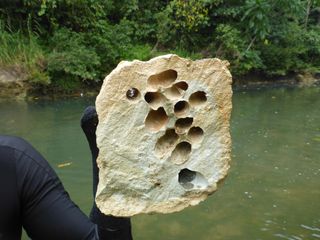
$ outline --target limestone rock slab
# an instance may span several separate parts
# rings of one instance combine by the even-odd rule
[[[116,216],[131,216],[142,213],[149,213],[156,212],[167,213],[179,211],[189,206],[198,204],[217,189],[217,183],[225,177],[229,168],[231,145],[229,129],[229,122],[232,106],[231,74],[227,68],[229,62],[216,59],[206,59],[193,61],[170,54],[154,58],[146,62],[135,60],[131,62],[123,61],[106,77],[96,101],[96,105],[99,121],[96,132],[99,151],[98,162],[100,180],[96,196],[96,204],[103,213]]]

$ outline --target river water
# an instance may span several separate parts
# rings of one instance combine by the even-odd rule
[[[233,141],[232,164],[228,177],[221,188],[200,205],[183,210],[182,212],[164,215],[160,214],[136,216],[132,218],[134,240],[205,240],[290,239],[294,240],[307,239],[320,239],[320,87],[313,88],[274,88],[255,90],[238,91],[234,92],[231,131]],[[90,154],[84,137],[79,126],[79,120],[83,109],[88,105],[93,104],[94,99],[78,98],[77,99],[24,102],[0,102],[0,133],[21,136],[30,141],[48,160],[57,172],[72,198],[87,214],[92,204]]]

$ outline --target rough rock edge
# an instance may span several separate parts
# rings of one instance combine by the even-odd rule
[[[219,114],[221,118],[223,116],[228,123],[224,128],[225,133],[228,134],[230,141],[225,143],[228,147],[229,150],[227,159],[229,164],[231,157],[231,150],[230,125],[229,123],[230,119],[232,105],[231,100],[232,92],[231,88],[232,80],[231,75],[228,69],[229,63],[226,61],[222,61],[216,58],[212,59],[205,59],[194,61],[189,60],[180,58],[176,55],[169,54],[164,56],[160,56],[152,59],[147,62],[143,62],[138,60],[135,60],[131,62],[125,61],[120,62],[119,64],[105,79],[100,92],[103,93],[108,84],[109,79],[111,79],[116,75],[120,73],[123,69],[137,65],[147,63],[152,64],[157,61],[163,59],[167,59],[168,62],[173,58],[177,58],[178,61],[184,62],[187,66],[192,65],[196,66],[203,63],[212,64],[218,62],[223,71],[229,76],[227,76],[228,82],[226,83],[222,83],[226,86],[229,86],[231,95],[227,96],[222,96],[229,98],[230,103],[229,108],[225,106],[223,113]],[[223,167],[223,172],[219,172],[219,178],[217,182],[206,189],[206,191],[198,192],[196,194],[192,193],[186,194],[186,196],[179,199],[179,203],[175,202],[163,202],[157,205],[156,210],[153,205],[148,207],[144,207],[137,213],[151,213],[155,212],[168,213],[179,211],[189,206],[197,205],[200,202],[206,199],[208,195],[212,194],[213,192],[217,190],[217,183],[221,182],[226,176],[229,168],[229,165]],[[131,212],[125,213],[121,209],[115,210],[114,208],[112,212],[108,211],[114,206],[105,206],[104,201],[103,195],[98,195],[105,190],[98,187],[98,190],[96,198],[96,202],[101,211],[107,214],[111,214],[117,216],[132,216],[136,214]],[[98,115],[101,111],[99,101],[103,102],[99,93],[96,102],[97,109]],[[103,168],[104,163],[101,160],[99,156],[97,161],[99,168]],[[190,194],[196,195],[196,199],[192,199],[190,202]],[[98,135],[97,141],[98,143],[98,147],[100,147],[100,140]],[[104,117],[103,116],[99,116],[99,119]],[[101,173],[99,177],[103,177]]]

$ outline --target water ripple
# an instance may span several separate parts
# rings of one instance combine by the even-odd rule
[[[301,224],[300,226],[303,228],[308,229],[306,230],[316,231],[320,232],[320,228],[307,226],[308,225]]]

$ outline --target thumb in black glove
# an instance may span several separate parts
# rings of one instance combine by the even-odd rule
[[[91,221],[95,223],[98,227],[99,235],[100,239],[119,240],[132,240],[131,229],[131,225],[130,218],[117,217],[104,215],[105,214],[101,213],[94,202],[90,215]],[[99,174],[99,170],[97,166],[96,160],[99,153],[99,150],[96,143],[96,128],[98,124],[98,118],[97,113],[94,106],[89,106],[84,110],[83,115],[81,119],[81,127],[88,141],[92,156],[93,182],[93,195],[95,199],[97,187],[99,180],[98,176]]]

